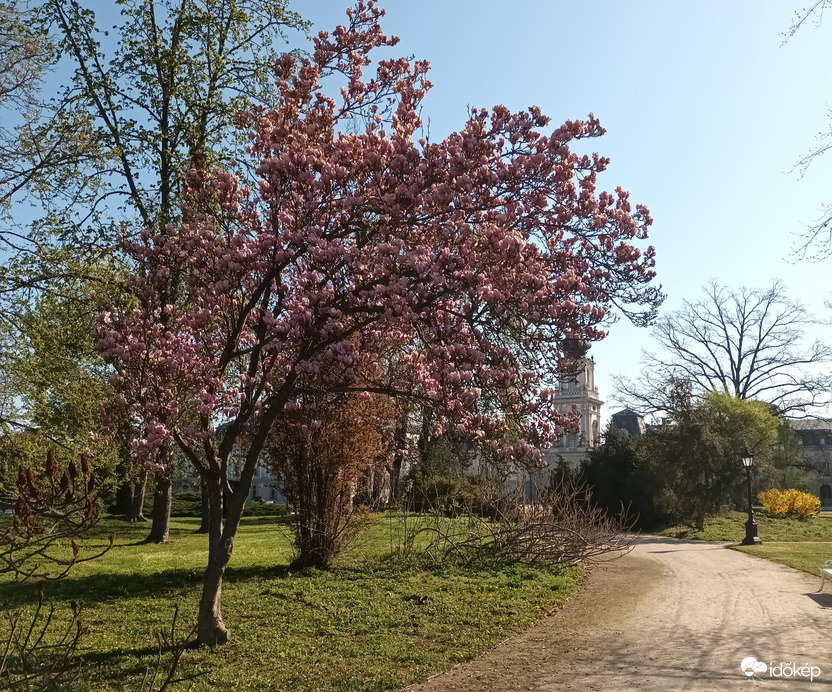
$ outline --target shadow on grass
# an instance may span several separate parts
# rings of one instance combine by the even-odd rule
[[[155,600],[182,597],[181,590],[192,592],[186,598],[198,598],[202,583],[203,569],[166,569],[150,574],[101,573],[77,577],[69,577],[56,582],[45,583],[44,590],[47,598],[54,603],[68,603],[74,601],[83,604],[115,602],[121,599],[135,599],[151,597]],[[293,567],[289,564],[259,565],[227,568],[223,581],[227,585],[256,581],[268,582],[289,577],[314,579],[325,573],[349,581],[367,579],[376,580],[382,575],[392,578],[403,572],[423,571],[438,574],[461,571],[474,575],[481,573],[510,572],[521,566],[484,555],[479,559],[456,565],[451,561],[438,564],[425,559],[408,561],[377,557],[363,560],[359,563],[352,561],[334,565],[326,569]],[[9,582],[0,585],[0,609],[13,608],[35,604],[38,599],[38,583]]]
[[[117,671],[116,675],[120,679],[131,676],[142,677],[148,669],[152,671],[157,664],[159,653],[159,645],[150,645],[145,647],[119,648],[101,652],[85,651],[81,657],[85,667],[90,665],[96,668],[106,681],[113,679],[113,672]],[[195,642],[191,642],[185,648],[186,653],[182,661],[182,668],[178,673],[187,675],[187,667],[189,663],[187,652],[197,650],[202,647]],[[170,656],[170,647],[163,648],[160,671],[167,671],[166,665]],[[206,672],[198,672],[187,677],[203,676]],[[130,659],[135,660],[129,664],[125,662]]]
[[[113,601],[122,598],[138,598],[150,596],[160,599],[183,589],[198,590],[202,582],[203,570],[172,569],[150,574],[98,574],[66,579],[44,585],[44,590],[48,598],[54,602],[76,601],[86,603]],[[224,577],[224,583],[229,584],[257,579],[262,580],[281,579],[292,573],[288,565],[258,566],[236,568],[228,567]],[[5,607],[16,607],[38,602],[38,584],[13,582],[0,585],[0,600]]]

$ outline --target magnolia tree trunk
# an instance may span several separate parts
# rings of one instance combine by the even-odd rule
[[[156,476],[156,483],[155,488],[151,530],[146,542],[151,543],[164,543],[168,542],[172,499],[172,482],[170,476],[161,474]]]
[[[212,646],[224,644],[229,640],[229,632],[223,621],[221,610],[221,596],[223,575],[231,555],[234,540],[222,542],[224,530],[222,503],[223,484],[219,474],[213,475],[202,478],[208,499],[209,537],[209,556],[203,579],[203,587],[198,616],[198,640],[200,644]]]
[[[203,591],[199,606],[198,625],[198,642],[203,645],[214,646],[225,644],[230,639],[230,634],[223,621],[221,610],[221,596],[223,575],[230,556],[230,546],[224,557],[219,550],[214,551],[209,550],[209,563],[203,576]]]
[[[223,575],[233,552],[234,542],[263,443],[262,438],[258,444],[253,444],[241,474],[237,489],[231,494],[227,503],[223,502],[223,490],[226,484],[222,474],[215,470],[205,473],[204,478],[207,488],[209,511],[209,551],[198,615],[197,636],[199,644],[212,646],[224,644],[228,641],[230,634],[223,621],[221,610],[221,596]],[[223,517],[224,509],[226,514],[225,521]]]
[[[209,495],[207,485],[203,479],[200,484],[201,486],[201,523],[196,533],[209,533],[210,523]]]

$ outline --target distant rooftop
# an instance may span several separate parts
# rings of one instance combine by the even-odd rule
[[[803,419],[789,420],[788,423],[791,428],[795,430],[832,430],[832,419],[816,418],[818,419]]]
[[[629,408],[625,408],[615,413],[611,414],[611,416],[636,415],[641,415]]]

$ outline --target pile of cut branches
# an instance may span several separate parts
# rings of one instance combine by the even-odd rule
[[[636,535],[633,531],[633,522],[624,510],[612,516],[593,504],[587,487],[569,479],[539,493],[534,503],[526,503],[520,488],[504,496],[495,503],[492,517],[488,518],[469,512],[463,516],[434,522],[429,530],[435,534],[432,544],[433,552],[446,558],[455,557],[467,562],[485,558],[530,564],[570,565],[624,555],[632,549]]]

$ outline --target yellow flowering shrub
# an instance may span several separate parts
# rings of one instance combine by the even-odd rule
[[[817,516],[820,512],[820,499],[812,494],[801,492],[795,489],[790,489],[783,491],[773,489],[758,494],[758,498],[770,516],[775,517],[791,517],[802,521],[806,521]]]
[[[820,512],[821,506],[820,499],[812,494],[800,492],[795,490],[786,491],[795,495],[792,501],[792,512],[798,519],[805,520],[818,516]]]
[[[770,517],[785,517],[788,511],[788,504],[786,498],[786,494],[779,490],[774,489],[760,492],[757,497]]]

